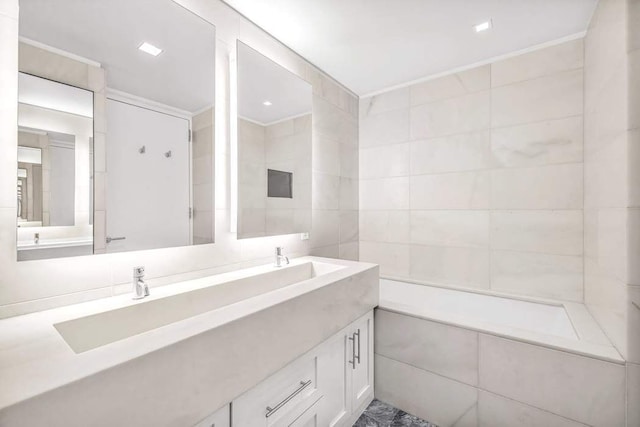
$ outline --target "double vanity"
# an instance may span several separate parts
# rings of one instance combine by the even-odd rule
[[[378,303],[379,272],[375,264],[303,256],[280,268],[269,265],[245,269],[154,288],[147,298],[135,300],[128,294],[11,318],[0,321],[0,425],[95,426],[133,425],[194,426],[238,426],[308,426],[349,425],[373,397],[373,309]]]

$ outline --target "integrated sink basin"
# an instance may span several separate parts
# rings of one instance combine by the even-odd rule
[[[126,306],[54,324],[56,329],[75,353],[80,353],[173,323],[257,296],[318,277],[345,268],[341,265],[312,261],[278,268],[261,268],[258,272],[240,277],[236,274],[229,273],[181,283],[173,294],[163,295],[168,292],[162,288],[156,289],[158,295],[154,296],[153,288],[151,297],[144,300],[127,302]]]

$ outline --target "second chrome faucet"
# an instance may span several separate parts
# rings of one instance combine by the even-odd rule
[[[283,247],[276,247],[275,252],[275,259],[274,266],[277,267],[281,267],[285,265],[289,264],[290,261],[289,261],[288,257],[284,256],[283,253]]]
[[[133,299],[140,299],[144,298],[149,295],[149,290],[148,286],[143,279],[144,279],[144,271],[145,273],[144,267],[134,267],[133,272]]]

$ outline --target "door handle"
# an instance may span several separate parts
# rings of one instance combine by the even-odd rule
[[[112,242],[113,241],[120,240],[124,240],[127,238],[125,237],[113,237],[107,236],[106,239],[106,243],[108,244]]]

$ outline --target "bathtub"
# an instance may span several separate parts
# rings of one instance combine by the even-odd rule
[[[445,288],[423,283],[413,283],[381,277],[379,306],[375,312],[375,394],[377,398],[438,425],[445,426],[486,426],[499,427],[532,426],[625,426],[625,363],[583,304],[513,296],[481,291]]]
[[[391,311],[506,337],[612,361],[619,362],[624,361],[583,304],[512,296],[502,294],[468,290],[444,288],[422,283],[416,283],[380,278],[380,307]]]

